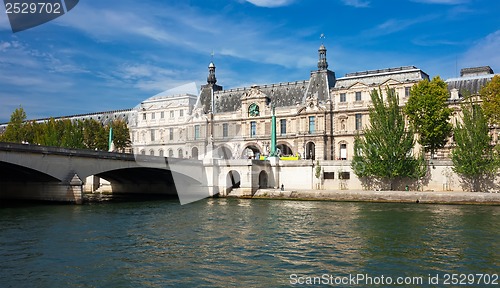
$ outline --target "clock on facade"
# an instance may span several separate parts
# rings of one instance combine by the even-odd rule
[[[249,116],[254,117],[259,116],[259,107],[256,103],[252,103],[249,107]]]

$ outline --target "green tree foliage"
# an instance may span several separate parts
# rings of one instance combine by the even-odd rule
[[[83,141],[85,148],[96,150],[101,150],[108,151],[108,130],[99,122],[95,120],[91,119],[85,119],[82,123],[83,137]]]
[[[451,157],[454,165],[454,171],[460,175],[464,181],[467,187],[471,191],[478,191],[483,188],[481,186],[489,176],[494,175],[497,169],[494,150],[491,144],[491,138],[489,132],[488,121],[481,106],[473,104],[469,97],[469,101],[462,106],[463,118],[462,123],[457,122],[454,132],[455,147],[452,151]]]
[[[500,125],[500,75],[495,75],[491,81],[485,86],[481,89],[480,94],[483,101],[482,106],[485,115],[491,124],[496,124]]]
[[[359,177],[373,177],[390,183],[392,190],[394,180],[407,177],[414,178],[422,177],[425,172],[425,165],[422,157],[416,158],[412,155],[412,150],[414,146],[414,130],[410,127],[406,130],[404,116],[399,105],[399,99],[394,89],[386,88],[387,99],[387,103],[384,103],[382,91],[372,90],[371,97],[373,105],[370,111],[370,127],[364,130],[364,137],[356,135],[354,145],[354,155],[352,163],[352,167],[355,174]]]
[[[127,123],[123,120],[119,119],[112,121],[111,125],[113,128],[113,141],[115,148],[118,151],[124,151],[125,148],[130,147],[131,143],[130,136],[130,132],[128,128]],[[108,130],[109,132],[109,127]]]
[[[51,118],[44,122],[38,123],[34,121],[26,121],[26,114],[21,106],[13,112],[9,123],[4,133],[0,137],[0,141],[21,143],[26,142],[33,144],[48,146],[71,148],[99,150],[108,151],[108,138],[110,125],[113,126],[114,141],[115,147],[118,151],[122,151],[131,145],[129,130],[124,120],[116,120],[105,126],[97,120],[89,119],[74,121],[67,119],[62,119],[58,120]]]
[[[27,117],[25,112],[23,108],[20,107],[15,109],[15,110],[11,115],[10,120],[7,126],[5,132],[1,136],[0,140],[4,142],[15,142],[20,143],[26,141],[26,131],[24,128],[25,124],[24,123]]]
[[[424,148],[426,152],[431,152],[432,156],[437,149],[444,147],[448,138],[451,134],[452,126],[449,121],[451,113],[451,109],[447,107],[448,92],[446,83],[437,76],[432,79],[432,81],[424,80],[413,86],[410,92],[410,97],[404,109],[405,114],[407,115],[412,126],[419,135],[418,141]]]
[[[321,175],[321,170],[322,168],[319,162],[319,160],[317,160],[316,164],[315,173],[315,177],[318,179],[320,179]]]

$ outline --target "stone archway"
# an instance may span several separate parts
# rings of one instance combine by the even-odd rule
[[[216,151],[217,152],[217,156],[222,159],[232,159],[233,157],[231,150],[226,146],[222,145],[218,147]]]
[[[268,188],[268,175],[266,171],[261,171],[259,174],[259,189]]]
[[[241,183],[241,179],[240,175],[237,171],[233,170],[229,171],[226,177],[226,195],[230,193],[232,189],[240,188]]]
[[[280,156],[289,156],[293,155],[293,152],[291,147],[286,143],[281,143],[277,145],[277,149],[278,148],[280,152]]]
[[[256,159],[258,160],[260,158],[261,152],[259,148],[255,145],[248,145],[244,150],[243,148],[242,158],[245,159]]]

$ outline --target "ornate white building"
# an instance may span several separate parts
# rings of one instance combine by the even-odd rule
[[[135,153],[191,158],[200,158],[207,154],[219,158],[231,159],[248,158],[257,158],[270,152],[271,124],[272,109],[274,105],[277,122],[277,144],[281,155],[298,156],[304,159],[333,160],[349,160],[352,155],[354,135],[361,131],[368,122],[368,111],[370,104],[370,91],[387,86],[395,89],[400,94],[402,105],[408,97],[411,86],[424,79],[429,79],[428,75],[414,66],[410,66],[352,73],[339,78],[328,67],[325,48],[322,44],[318,51],[318,69],[311,72],[308,80],[263,85],[225,90],[217,84],[215,72],[216,68],[213,62],[209,63],[207,83],[202,86],[198,98],[193,94],[176,95],[168,97],[153,97],[143,102],[137,110],[137,125],[130,125]],[[162,112],[167,119],[161,121]],[[179,114],[181,110],[185,111],[183,115]],[[174,119],[168,120],[172,114]]]

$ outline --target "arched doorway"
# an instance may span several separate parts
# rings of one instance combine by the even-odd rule
[[[261,171],[259,174],[259,189],[266,188],[268,188],[268,175],[266,171]]]
[[[286,144],[282,143],[284,144],[279,144],[278,143],[277,148],[278,150],[279,148],[280,156],[289,156],[293,155],[293,151],[292,151],[291,147]]]
[[[191,153],[193,159],[198,159],[198,149],[197,147],[193,147]]]
[[[306,145],[306,159],[310,159],[314,160],[315,158],[315,144],[312,142],[308,142]]]
[[[224,146],[220,146],[219,148],[218,146],[217,153],[218,157],[222,159],[231,159],[233,158],[231,150],[228,147]]]
[[[242,158],[245,159],[257,159],[257,161],[260,157],[260,153],[261,155],[260,149],[254,145],[248,145],[243,151]]]
[[[232,171],[229,171],[226,177],[226,195],[230,193],[232,189],[239,188],[240,188],[241,182],[240,174],[236,171],[234,170],[230,170]]]

